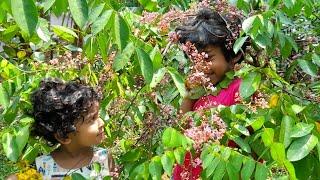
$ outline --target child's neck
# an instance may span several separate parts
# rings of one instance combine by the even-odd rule
[[[61,145],[60,147],[53,152],[51,154],[56,163],[61,167],[65,169],[74,169],[83,167],[87,165],[91,162],[93,156],[93,152],[92,147],[83,147],[67,145]]]
[[[61,145],[59,149],[59,151],[63,152],[66,155],[72,158],[82,156],[92,152],[92,147],[79,147],[68,145],[70,146],[66,145]]]

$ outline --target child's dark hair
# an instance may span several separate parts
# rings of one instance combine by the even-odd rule
[[[229,61],[237,56],[234,52],[232,48],[227,48],[226,46],[228,43],[228,38],[232,37],[230,30],[228,27],[231,22],[233,26],[237,26],[241,24],[240,19],[235,19],[231,20],[226,17],[223,17],[218,13],[210,9],[206,8],[199,11],[196,16],[193,20],[188,22],[184,25],[176,28],[176,32],[179,34],[179,39],[180,43],[185,43],[189,41],[195,45],[197,49],[201,50],[209,45],[219,46],[221,49],[227,61]],[[244,46],[241,48],[243,49],[246,47]]]
[[[67,138],[68,133],[76,131],[75,123],[82,119],[83,120],[85,115],[89,110],[95,101],[100,101],[101,97],[99,93],[93,88],[85,85],[78,81],[72,81],[66,83],[59,79],[48,78],[50,79],[45,79],[40,82],[40,86],[32,95],[33,111],[33,115],[35,120],[33,133],[44,138],[46,140],[52,145],[59,143],[53,135],[56,134],[62,138]]]

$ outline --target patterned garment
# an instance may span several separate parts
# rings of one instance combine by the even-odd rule
[[[43,155],[36,158],[36,165],[37,171],[41,174],[42,174],[44,180],[61,180],[66,176],[70,175],[73,173],[78,173],[82,175],[83,177],[88,178],[103,179],[103,177],[111,175],[110,174],[108,161],[109,159],[107,150],[102,148],[94,148],[94,152],[93,157],[89,165],[81,168],[73,169],[65,169],[59,166],[54,160],[51,155]],[[97,172],[93,170],[93,164],[95,163],[99,163],[101,167],[101,171],[98,173]]]
[[[233,105],[239,102],[239,90],[241,82],[241,79],[237,78],[232,81],[227,88],[221,90],[216,96],[210,95],[201,97],[200,99],[196,101],[193,107],[193,111],[195,111],[209,108],[216,107],[220,105],[229,106]],[[198,180],[200,177],[203,168],[202,167],[201,163],[197,163],[196,161],[199,157],[201,152],[198,154],[196,154],[196,157],[192,157],[192,154],[188,151],[185,156],[185,159],[183,164],[182,165],[176,164],[173,171],[173,175],[172,179],[175,180],[181,180],[185,179],[192,180]]]

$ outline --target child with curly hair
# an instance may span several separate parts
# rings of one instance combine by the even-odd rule
[[[184,51],[190,58],[193,63],[193,67],[191,68],[191,72],[186,81],[186,87],[190,92],[200,84],[200,86],[208,87],[210,86],[215,87],[226,77],[226,73],[233,70],[234,66],[243,59],[243,54],[240,52],[235,54],[232,48],[234,41],[239,35],[239,19],[236,17],[226,16],[222,16],[218,10],[201,9],[193,20],[185,25],[177,28],[176,32],[182,45]],[[237,103],[239,98],[239,88],[241,83],[241,79],[235,77],[226,88],[222,88],[216,95],[206,95],[196,99],[188,97],[184,99],[180,108],[181,112],[185,113],[189,111],[196,111],[208,108],[216,107],[220,105],[229,106]],[[186,179],[195,180],[199,178],[202,171],[201,163],[195,162],[196,157],[192,157],[191,153],[187,151],[183,165],[176,164],[173,173],[173,180]]]
[[[99,102],[101,98],[99,93],[93,88],[76,81],[64,82],[59,79],[46,79],[41,81],[40,86],[32,95],[34,121],[34,133],[49,142],[50,145],[59,147],[49,154],[37,157],[35,161],[37,171],[42,175],[43,179],[62,179],[76,172],[86,178],[90,178],[101,179],[106,176],[110,176],[110,172],[113,167],[113,162],[111,156],[106,149],[95,147],[105,139],[104,128],[104,122],[99,116]],[[101,168],[100,172],[96,172],[92,166],[98,162]]]

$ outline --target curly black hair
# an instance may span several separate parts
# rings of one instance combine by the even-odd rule
[[[40,87],[32,94],[31,99],[33,106],[33,115],[35,120],[33,134],[42,137],[48,141],[49,145],[54,145],[58,143],[54,135],[55,134],[62,138],[67,138],[68,133],[76,131],[75,123],[79,121],[84,119],[84,117],[89,110],[93,103],[101,100],[101,95],[92,87],[86,85],[79,81],[75,81],[65,82],[59,79],[55,78],[50,78],[40,81]]]
[[[226,49],[227,38],[231,36],[229,35],[232,33],[228,27],[227,23],[233,23],[233,25],[240,25],[241,23],[240,19],[232,20],[222,16],[217,12],[207,8],[205,8],[200,10],[197,14],[195,18],[185,24],[185,25],[177,27],[175,31],[179,34],[179,39],[180,43],[185,43],[189,41],[195,45],[197,49],[201,50],[205,48],[206,46],[210,45],[219,46],[221,49],[227,61],[229,61],[237,56],[232,49]],[[243,49],[246,47],[244,46],[241,48]]]

